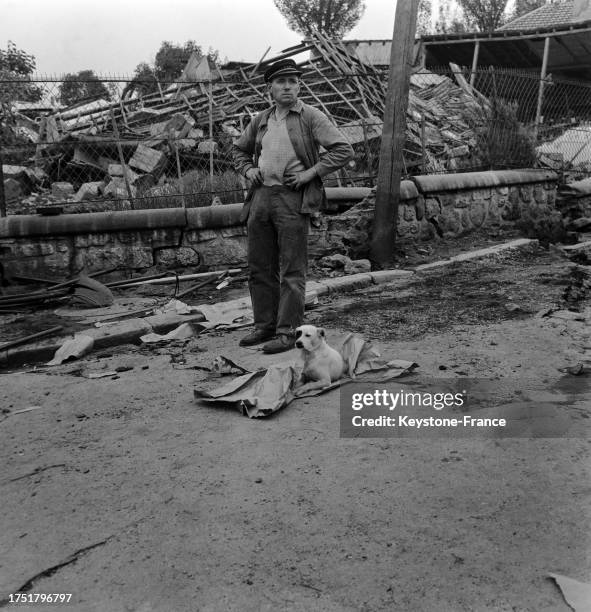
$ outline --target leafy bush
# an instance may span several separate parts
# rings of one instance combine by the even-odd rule
[[[476,146],[474,152],[481,166],[490,170],[516,167],[534,167],[536,160],[535,141],[533,135],[529,129],[521,123],[517,117],[517,105],[498,98],[493,98],[488,106],[472,112],[471,120],[472,126],[476,134]]]

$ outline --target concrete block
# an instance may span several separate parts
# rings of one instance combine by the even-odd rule
[[[438,268],[453,264],[452,260],[441,260],[439,261],[433,262],[425,264],[422,264],[414,268],[415,272],[427,271],[429,270]]]
[[[518,249],[536,247],[540,244],[537,239],[517,239],[510,242],[465,253],[452,257],[451,262],[457,262],[466,261],[489,256],[503,252]]]
[[[370,275],[374,284],[381,284],[393,282],[398,281],[396,280],[406,279],[414,275],[414,272],[411,270],[384,270],[380,271],[371,272]]]
[[[84,334],[93,337],[94,341],[94,348],[96,349],[123,344],[137,342],[140,336],[153,331],[152,327],[145,319],[135,318],[130,319],[99,328],[91,328],[84,331]]]
[[[181,315],[174,313],[165,313],[146,317],[142,319],[148,324],[154,332],[162,334],[172,330],[184,323],[197,323],[205,320],[203,313],[195,313],[187,315]]]
[[[345,291],[359,289],[372,285],[372,278],[370,274],[361,273],[363,274],[358,274],[346,276],[327,279],[323,281],[323,284],[327,286],[329,290],[329,293],[341,291]]]

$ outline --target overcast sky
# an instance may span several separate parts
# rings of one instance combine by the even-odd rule
[[[219,50],[222,58],[257,62],[270,45],[268,58],[301,41],[301,36],[288,29],[283,18],[270,0],[0,0],[0,47],[5,48],[9,39],[19,47],[36,57],[38,75],[59,75],[92,68],[97,75],[130,76],[139,62],[151,62],[162,41],[166,40],[180,44],[193,39],[206,50],[210,47]],[[360,22],[346,37],[350,39],[386,39],[392,36],[396,0],[366,0],[366,11]]]

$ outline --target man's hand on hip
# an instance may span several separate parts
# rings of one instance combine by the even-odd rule
[[[285,175],[284,178],[285,185],[293,189],[298,190],[302,188],[316,177],[316,172],[312,169],[308,169],[298,173]]]
[[[253,185],[260,186],[263,182],[263,180],[261,172],[259,168],[251,167],[253,168],[249,168],[245,174],[246,178],[251,181]]]

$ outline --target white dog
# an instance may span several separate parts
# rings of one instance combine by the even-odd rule
[[[302,375],[295,388],[295,396],[300,395],[308,391],[325,388],[342,377],[344,370],[344,364],[342,356],[333,348],[326,343],[324,329],[309,325],[302,325],[296,329],[296,339],[295,346],[300,349],[304,364]]]

